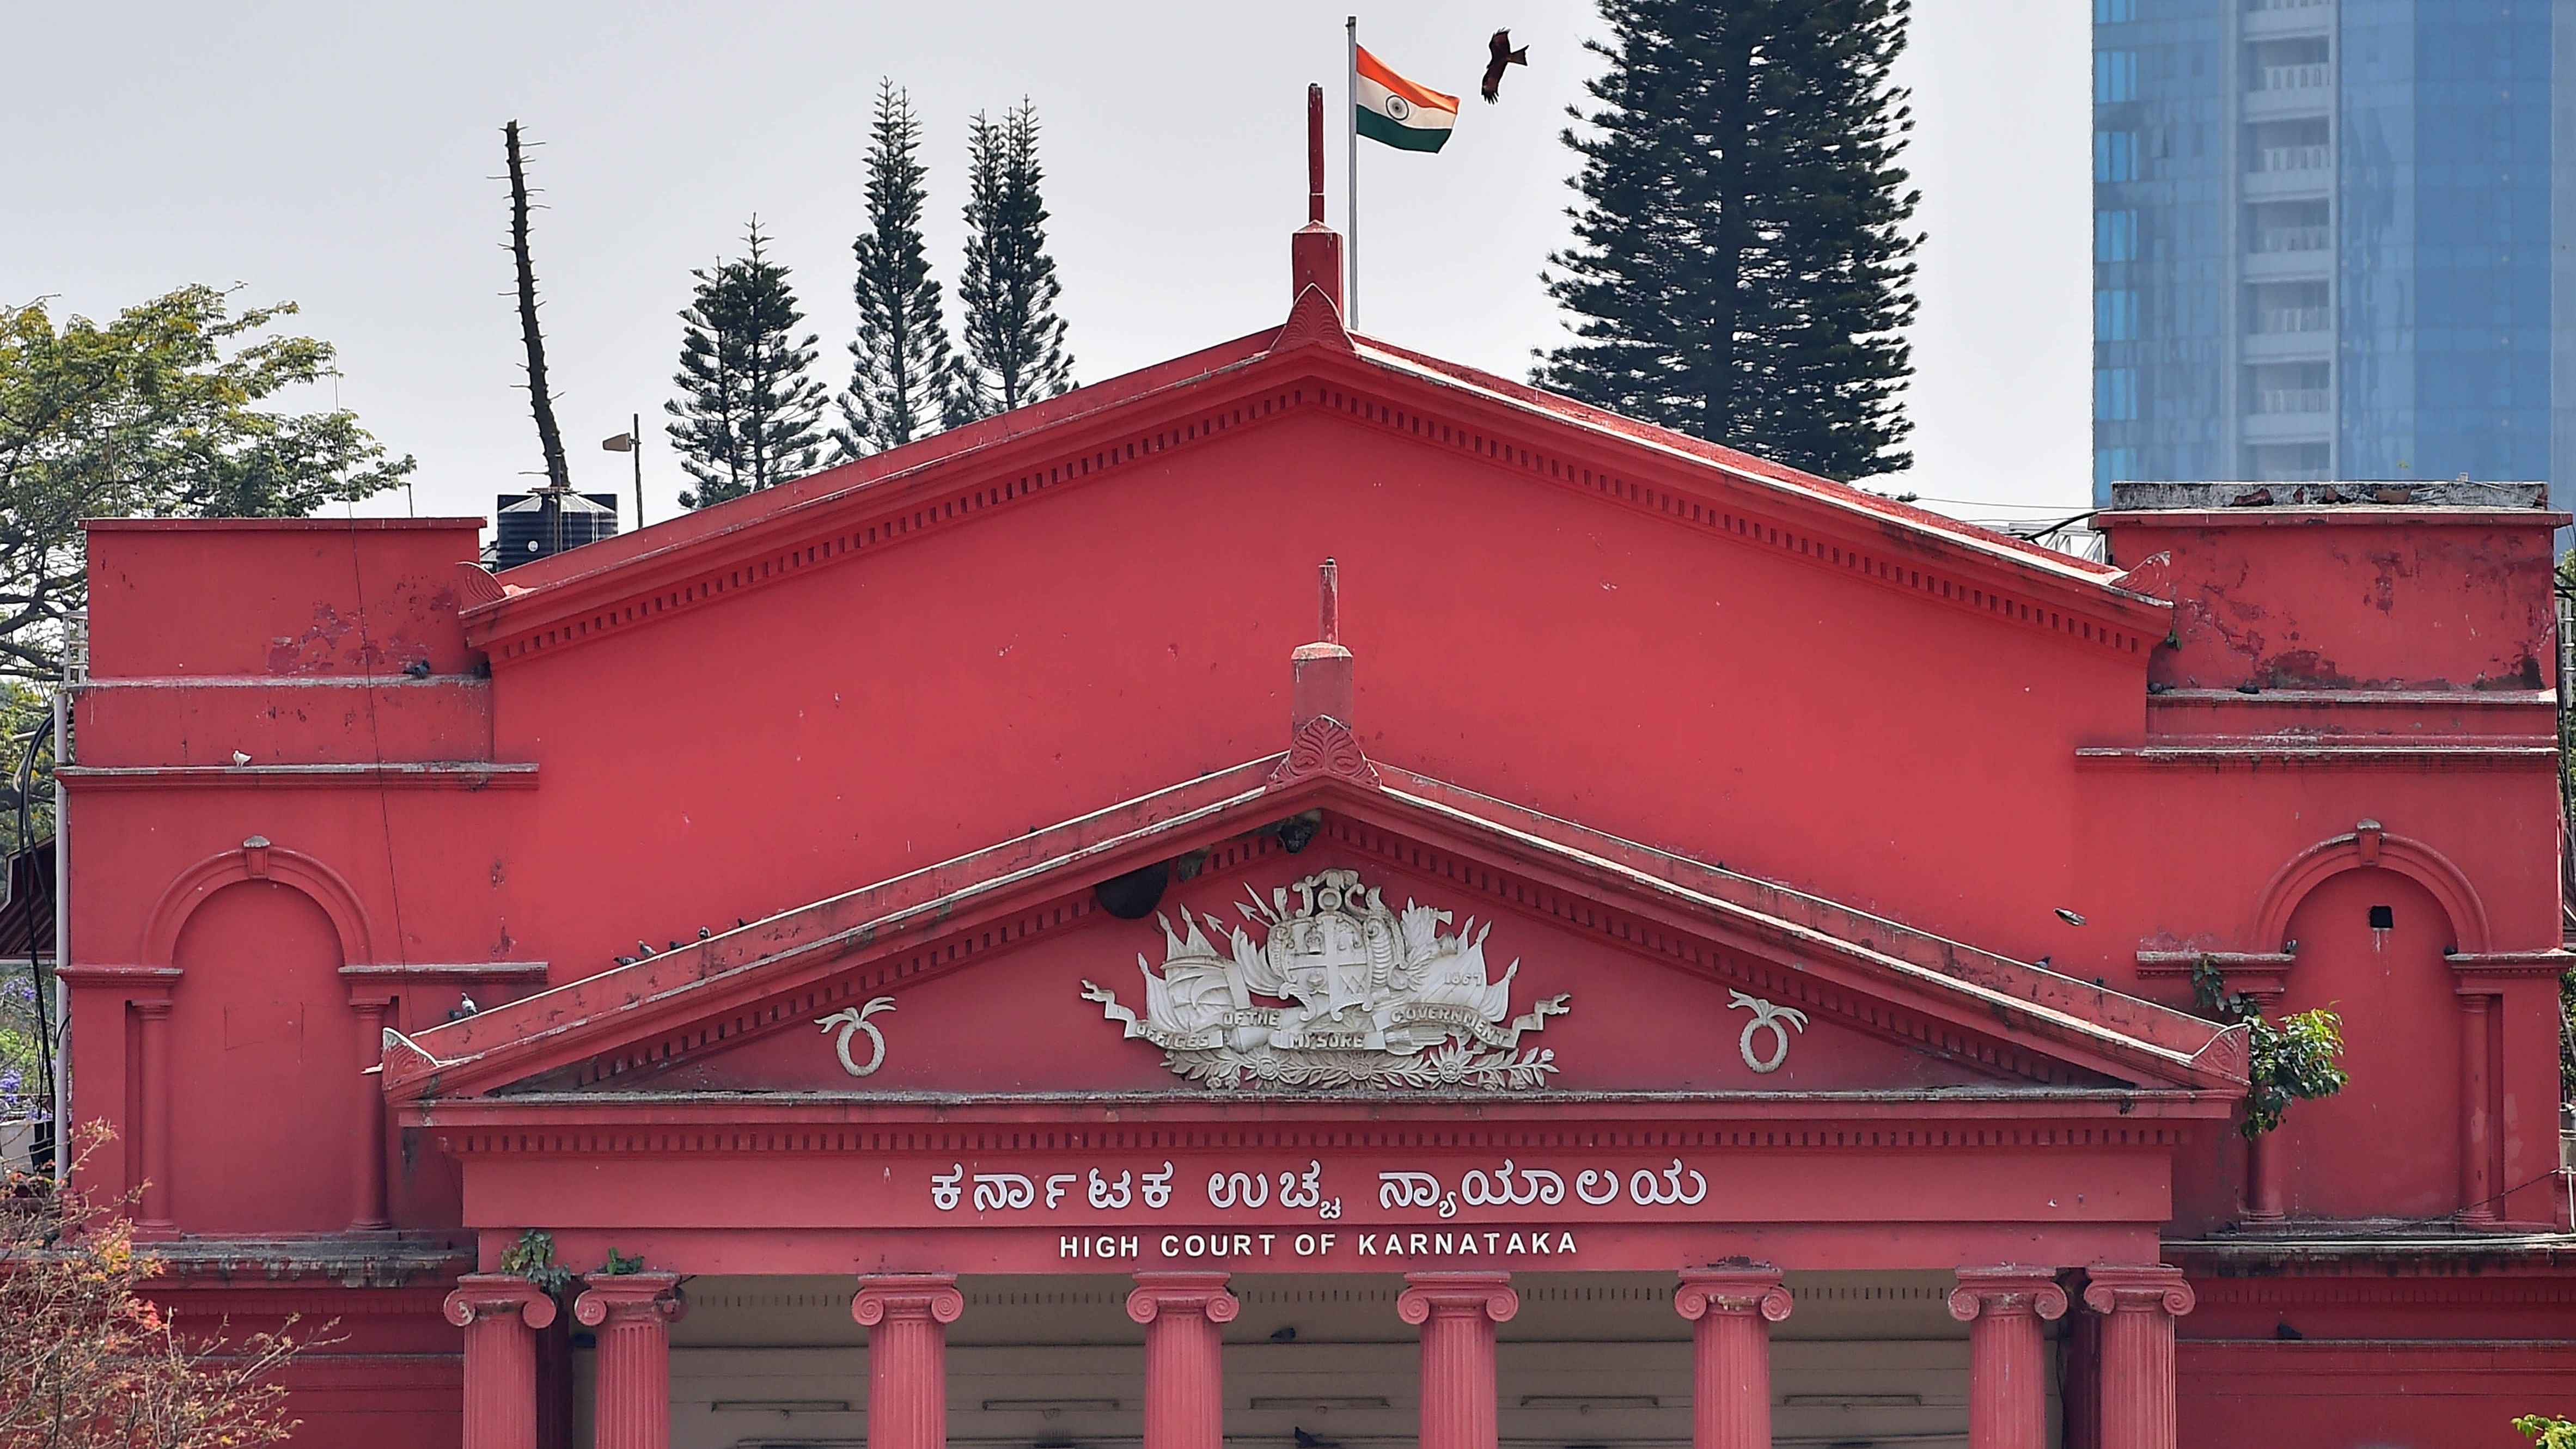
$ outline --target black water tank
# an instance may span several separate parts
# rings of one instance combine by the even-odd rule
[[[498,495],[496,547],[492,566],[498,572],[615,535],[618,531],[617,494],[582,494],[542,489],[527,493]]]

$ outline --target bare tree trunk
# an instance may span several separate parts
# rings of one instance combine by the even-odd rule
[[[529,205],[518,123],[514,119],[504,127],[512,205],[511,247],[516,265],[518,305],[527,357],[526,368],[533,412],[545,461],[548,486],[557,489],[570,489],[568,464],[548,390],[543,345],[538,323],[536,294],[529,241]]]

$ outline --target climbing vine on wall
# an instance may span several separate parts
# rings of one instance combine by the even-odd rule
[[[2340,1015],[2324,1007],[2297,1013],[2275,1022],[2264,1017],[2252,996],[2228,990],[2223,972],[2213,958],[2204,956],[2192,971],[2195,1001],[2200,1012],[2222,1021],[2246,1023],[2250,1034],[2249,1084],[2239,1133],[2250,1140],[2278,1127],[2291,1102],[2333,1096],[2349,1082],[2340,1061],[2344,1051]]]

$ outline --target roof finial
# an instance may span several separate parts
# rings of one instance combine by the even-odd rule
[[[1331,330],[1340,333],[1338,317],[1343,297],[1343,239],[1326,225],[1324,189],[1324,119],[1322,86],[1310,84],[1307,97],[1307,221],[1292,237],[1292,304],[1310,288],[1320,290],[1336,317]]]
[[[1307,99],[1308,181],[1308,224],[1319,225],[1325,223],[1324,134],[1323,91],[1320,84],[1310,84]]]
[[[1319,717],[1331,718],[1346,729],[1354,723],[1355,685],[1352,653],[1340,643],[1336,561],[1328,557],[1320,566],[1320,640],[1292,651],[1291,724],[1292,734]]]

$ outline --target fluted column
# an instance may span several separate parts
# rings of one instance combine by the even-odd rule
[[[1675,1297],[1676,1312],[1694,1323],[1693,1390],[1693,1449],[1771,1449],[1772,1431],[1769,1324],[1787,1319],[1793,1306],[1779,1270],[1764,1264],[1685,1270]]]
[[[668,1449],[670,1438],[669,1326],[686,1312],[677,1294],[678,1275],[670,1273],[590,1274],[573,1308],[576,1321],[597,1331],[593,1449]]]
[[[1241,1305],[1225,1288],[1230,1275],[1216,1272],[1145,1272],[1134,1275],[1137,1286],[1125,1301],[1129,1317],[1146,1327],[1146,1348],[1143,1449],[1223,1449],[1223,1411],[1220,1325],[1236,1319]]]
[[[2042,1322],[2063,1316],[2069,1301],[2049,1270],[2015,1267],[1957,1269],[1958,1284],[1947,1300],[1952,1317],[1970,1324],[1970,1449],[2047,1449],[2049,1438],[2046,1414],[2047,1348]]]
[[[150,1234],[166,1233],[174,1228],[171,1155],[173,1066],[170,1043],[170,1019],[173,1003],[168,997],[134,1001],[139,1027],[139,1097],[136,1129],[144,1178],[136,1227]]]
[[[953,1274],[889,1274],[863,1276],[852,1302],[853,1319],[868,1329],[869,1384],[866,1414],[867,1449],[945,1449],[946,1428],[945,1326],[958,1320],[964,1305]]]
[[[383,1022],[391,998],[387,996],[352,997],[352,1007],[359,1029],[358,1051],[362,1097],[362,1144],[354,1165],[352,1230],[374,1230],[388,1226],[385,1171],[387,1110],[380,1076],[365,1070],[381,1065]]]
[[[464,1416],[462,1449],[535,1449],[537,1434],[536,1371],[534,1333],[553,1323],[557,1308],[548,1294],[516,1275],[474,1274],[459,1278],[459,1287],[444,1300],[447,1321],[465,1330],[463,1361]]]
[[[2179,1270],[2165,1265],[2097,1266],[2087,1270],[2086,1305],[2101,1315],[2099,1400],[2101,1449],[2177,1449],[2175,1319],[2193,1308],[2196,1297]]]
[[[1513,1317],[1519,1304],[1506,1272],[1430,1272],[1404,1275],[1408,1286],[1398,1297],[1398,1312],[1403,1321],[1421,1327],[1421,1360],[1419,1449],[1496,1449],[1498,1428],[1495,1326]]]

